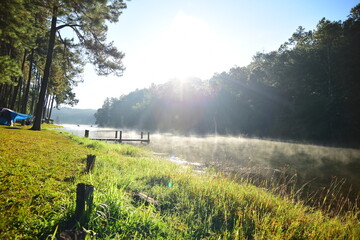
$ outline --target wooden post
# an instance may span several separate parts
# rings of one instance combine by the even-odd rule
[[[148,140],[147,142],[149,145],[150,141],[150,132],[148,132]]]
[[[117,139],[118,131],[115,131],[115,139]]]
[[[76,200],[75,218],[76,221],[80,222],[81,219],[84,213],[85,209],[85,185],[84,183],[80,183],[77,185]]]
[[[90,213],[92,212],[93,204],[93,198],[94,186],[92,185],[85,185],[85,200],[87,208],[86,209],[87,217],[90,217]]]
[[[86,172],[89,173],[94,167],[95,163],[96,155],[87,155],[86,168]]]
[[[89,130],[85,130],[85,138],[88,138],[89,136]]]
[[[82,224],[80,225],[86,224],[89,219],[88,219],[92,210],[93,196],[94,186],[90,185],[87,185],[83,183],[79,183],[77,186],[76,199],[75,220]]]
[[[141,132],[141,139],[143,139],[143,132]]]
[[[122,143],[122,131],[120,131],[119,140],[120,143]]]

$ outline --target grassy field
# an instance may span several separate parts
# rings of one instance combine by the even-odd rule
[[[48,130],[37,132],[18,127],[12,128],[0,125],[0,239],[61,239],[67,230],[89,232],[88,237],[99,239],[359,239],[360,233],[359,212],[356,208],[341,215],[330,216],[327,212],[306,206],[301,202],[295,202],[290,196],[284,197],[272,194],[269,190],[226,178],[214,172],[198,173],[187,167],[183,167],[153,156],[146,150],[138,147],[94,141],[59,132]],[[76,186],[79,182],[95,186],[94,205],[88,221],[73,225],[69,224],[75,209]],[[97,155],[95,167],[92,173],[84,173],[86,155],[93,154]],[[142,193],[156,200],[156,205],[134,200],[133,193]]]

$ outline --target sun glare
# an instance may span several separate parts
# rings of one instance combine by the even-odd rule
[[[159,36],[155,45],[153,59],[157,69],[159,67],[163,75],[174,78],[183,78],[191,76],[202,77],[206,76],[209,72],[208,69],[214,67],[215,64],[216,54],[213,48],[216,37],[211,31],[208,25],[203,21],[195,17],[187,15],[184,12],[180,11],[164,33]]]
[[[107,85],[98,85],[99,76],[91,82],[92,77],[85,77],[87,80],[87,85],[91,88],[90,92],[97,92],[102,95],[102,99],[111,96],[117,97],[125,93],[135,90],[136,88],[149,87],[151,83],[159,84],[164,83],[172,79],[184,80],[188,78],[195,77],[204,80],[211,78],[214,73],[228,70],[236,63],[236,59],[233,59],[229,53],[232,51],[226,40],[222,37],[203,20],[197,17],[191,16],[180,10],[164,29],[156,34],[137,49],[136,53],[126,55],[124,62],[126,69],[123,77],[120,82],[119,79],[114,77],[107,78],[106,81],[109,85],[117,86],[109,89]],[[86,99],[86,103],[94,102],[93,107],[97,100],[90,96]],[[80,98],[85,99],[86,92],[82,90],[77,93]],[[87,71],[87,75],[95,74],[91,70]]]

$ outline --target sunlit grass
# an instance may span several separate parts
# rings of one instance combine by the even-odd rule
[[[326,212],[304,205],[301,201],[295,202],[290,198],[274,194],[269,190],[257,187],[245,182],[241,183],[210,171],[202,174],[197,173],[188,168],[152,156],[144,149],[128,145],[106,143],[50,131],[33,131],[0,127],[1,190],[0,201],[0,209],[3,214],[0,219],[0,239],[29,239],[44,238],[51,233],[63,231],[67,221],[74,210],[76,184],[80,182],[95,185],[94,209],[89,220],[83,227],[96,233],[96,239],[356,239],[360,234],[358,210],[354,209],[345,214],[330,216]],[[94,171],[89,174],[84,174],[85,165],[83,161],[88,153],[97,155]],[[133,199],[133,193],[142,193],[156,200],[159,204],[149,205]]]
[[[0,225],[0,232],[2,232],[2,239],[10,239],[14,236],[36,236],[44,232],[53,227],[55,221],[61,217],[65,210],[64,208],[69,202],[69,193],[74,190],[73,184],[67,182],[66,179],[79,175],[82,169],[82,162],[88,153],[92,153],[91,149],[82,148],[70,142],[66,136],[47,131],[32,131],[20,128],[13,128],[2,126],[0,128],[0,182],[0,210],[2,214]]]

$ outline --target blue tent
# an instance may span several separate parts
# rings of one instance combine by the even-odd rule
[[[15,112],[10,109],[6,108],[0,108],[0,125],[7,125],[11,126],[13,124],[11,123],[16,123],[17,120],[27,120],[32,118],[32,116],[31,115],[23,114]]]

